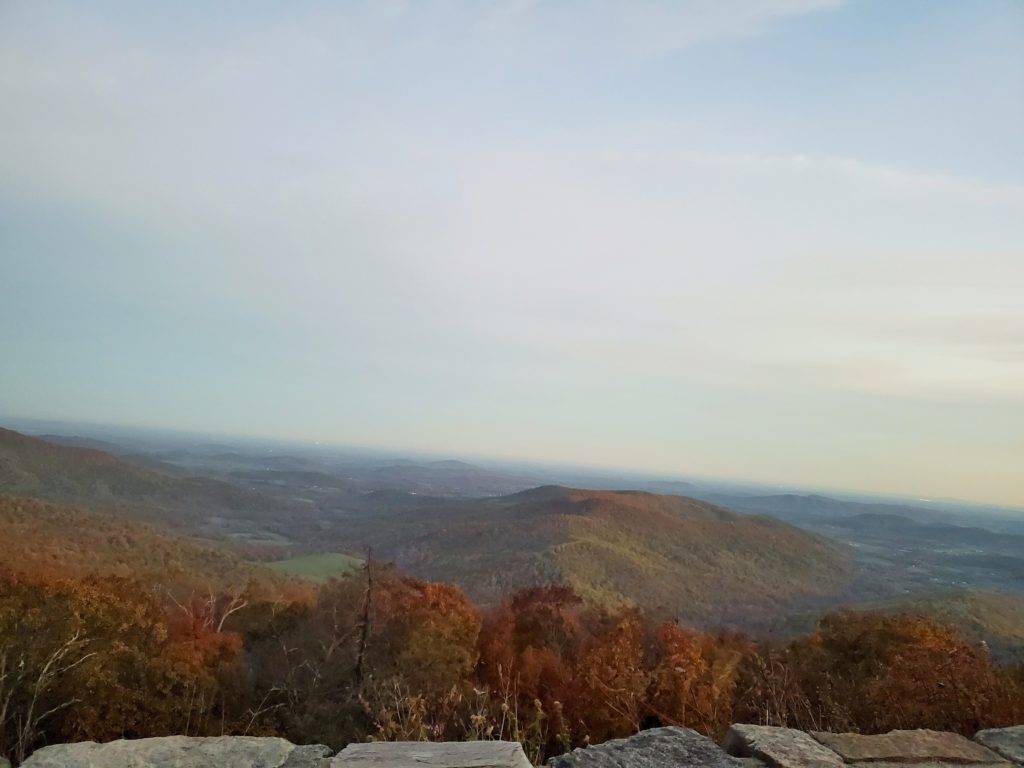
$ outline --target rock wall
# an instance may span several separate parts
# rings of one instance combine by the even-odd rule
[[[51,745],[37,750],[22,764],[24,768],[327,768],[333,750],[323,745],[296,746],[283,738],[232,736],[202,738],[198,737],[172,736],[132,740],[119,740],[106,743],[86,742]]]
[[[1024,726],[980,731],[972,740],[956,734],[926,730],[906,730],[874,735],[804,732],[786,728],[739,724],[732,726],[721,746],[693,730],[679,727],[654,728],[626,738],[576,750],[548,761],[548,768],[1024,768]],[[297,746],[279,738],[243,737],[174,737],[122,740],[101,744],[90,742],[53,745],[38,750],[23,763],[23,768],[531,768],[519,743],[494,741],[431,743],[419,742],[391,742],[350,745],[336,755],[324,745]]]
[[[983,731],[972,740],[956,734],[926,730],[894,731],[879,735],[842,734],[821,732],[808,733],[786,728],[739,724],[731,727],[721,747],[700,734],[686,728],[660,728],[646,731],[629,738],[574,751],[548,761],[549,768],[653,768],[657,766],[684,768],[840,768],[1024,768],[1024,726]]]
[[[1009,758],[985,745],[980,739],[970,740],[958,734],[926,730],[899,730],[877,735],[818,732],[806,733],[790,729],[751,725],[733,725],[723,745],[732,754],[752,757],[770,768],[840,768],[847,765],[856,768],[914,768],[932,768],[936,766],[975,766],[979,768],[1014,768]]]

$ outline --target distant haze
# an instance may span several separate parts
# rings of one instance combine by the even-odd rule
[[[0,413],[539,460],[1024,504],[1024,3],[779,0],[424,2],[253,3],[39,2],[4,0],[0,10]]]

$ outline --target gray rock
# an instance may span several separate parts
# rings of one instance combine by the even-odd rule
[[[11,768],[11,762],[6,758],[0,755],[0,768]]]
[[[690,766],[705,768],[745,768],[740,761],[728,755],[711,740],[691,729],[672,726],[643,731],[629,738],[608,741],[588,748],[578,748],[567,754],[548,760],[550,768],[670,768]]]
[[[23,768],[322,768],[325,759],[331,755],[331,749],[323,745],[297,746],[281,738],[257,737],[197,737],[171,736],[133,740],[119,740],[107,743],[85,742],[51,745],[37,750],[22,764]]]
[[[982,730],[975,735],[975,740],[1005,758],[1024,766],[1024,724],[1010,727]]]
[[[881,735],[866,735],[846,733],[810,732],[815,739],[838,754],[847,762],[896,763],[949,763],[965,765],[989,765],[1003,762],[999,756],[984,746],[955,733],[919,729],[915,730],[895,730]]]
[[[744,724],[733,724],[727,734],[723,746],[730,755],[746,758],[756,757],[773,768],[843,768],[844,763],[838,755],[802,731],[787,728]]]
[[[474,741],[470,742],[381,742],[348,744],[331,762],[331,768],[532,768],[519,743],[503,741]]]

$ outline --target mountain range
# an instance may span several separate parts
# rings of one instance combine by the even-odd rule
[[[456,461],[410,460],[179,441],[171,446],[125,446],[92,437],[30,436],[0,428],[0,518],[6,537],[0,556],[31,568],[53,568],[62,563],[69,573],[146,574],[169,569],[180,582],[191,572],[195,583],[267,577],[262,562],[303,563],[306,570],[351,563],[370,552],[375,559],[393,561],[412,575],[456,583],[478,602],[491,605],[518,588],[549,583],[567,584],[593,605],[632,604],[698,625],[806,631],[820,611],[844,604],[927,611],[1011,651],[1024,635],[1024,541],[1008,517],[999,531],[962,522],[945,511],[905,505],[850,501],[813,494],[726,494],[687,484],[645,482],[647,489],[683,491],[697,498],[636,490],[599,490],[552,485],[530,487],[530,477]]]
[[[335,542],[357,553],[369,550],[422,578],[453,581],[482,603],[493,602],[514,589],[541,583],[566,583],[587,600],[602,604],[636,603],[675,616],[701,622],[730,623],[777,611],[794,602],[836,597],[847,585],[851,576],[850,557],[841,547],[770,517],[741,515],[696,499],[634,491],[598,491],[547,486],[496,498],[465,500],[422,499],[373,514],[348,517]]]
[[[549,485],[508,495],[477,498],[446,498],[392,490],[354,491],[341,482],[319,501],[304,494],[302,500],[217,479],[182,476],[136,465],[94,448],[60,445],[6,430],[0,431],[0,493],[41,498],[165,526],[175,531],[236,542],[289,543],[307,551],[336,551],[391,560],[415,576],[456,583],[482,603],[492,603],[515,589],[546,583],[568,584],[589,602],[606,605],[632,603],[700,623],[751,623],[795,603],[834,598],[845,589],[851,574],[849,555],[839,546],[770,517],[741,515],[695,499],[633,491],[593,491]],[[445,475],[473,473],[465,464],[450,462],[428,469]],[[389,478],[397,466],[422,476],[421,465],[389,465]],[[305,480],[327,489],[326,477],[306,475]]]

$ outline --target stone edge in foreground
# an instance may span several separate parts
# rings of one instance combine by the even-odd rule
[[[471,741],[467,742],[395,742],[353,743],[344,748],[331,762],[331,768],[533,768],[518,742],[496,741]]]
[[[548,761],[550,768],[663,768],[690,766],[705,768],[743,768],[743,763],[728,755],[712,740],[688,728],[672,726],[647,730],[625,739],[616,739],[585,748],[579,748]]]

